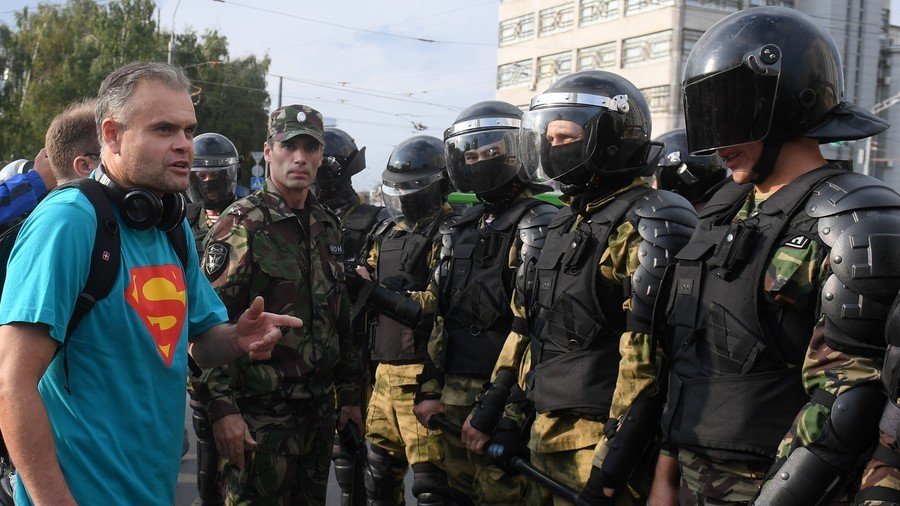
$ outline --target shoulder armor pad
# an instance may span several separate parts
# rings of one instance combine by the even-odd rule
[[[547,234],[548,226],[552,221],[559,209],[550,204],[539,204],[529,209],[520,220],[517,226],[520,240],[527,246],[541,248],[545,239]]]
[[[872,298],[860,294],[842,283],[837,275],[832,274],[823,285],[821,299],[822,311],[825,315],[825,342],[834,349],[864,356],[877,356],[883,351],[884,345],[883,337],[890,301],[886,304]]]
[[[651,323],[653,310],[666,268],[675,262],[675,255],[689,240],[692,235],[697,219],[693,206],[683,197],[667,191],[656,191],[639,199],[633,207],[634,213],[638,218],[636,227],[642,239],[638,253],[639,265],[632,274],[631,281],[633,294],[631,316],[637,320],[646,324]]]
[[[866,175],[855,173],[847,173],[830,178],[815,189],[806,204],[806,211],[809,216],[815,218],[821,218],[841,213],[866,209],[879,208],[900,207],[900,195],[881,181]]]
[[[834,241],[830,254],[830,265],[834,273],[843,285],[863,296],[872,298],[886,304],[893,300],[900,289],[900,209],[893,212],[864,216],[858,221],[847,226]]]
[[[386,217],[386,218],[382,220],[377,224],[373,230],[373,234],[377,237],[383,236],[390,228],[394,222],[390,217]]]

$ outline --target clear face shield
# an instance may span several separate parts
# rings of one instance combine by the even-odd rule
[[[402,222],[410,228],[414,228],[416,224],[425,219],[436,215],[443,206],[445,196],[444,191],[443,174],[439,173],[408,183],[401,183],[395,184],[384,180],[382,186],[382,192],[384,203],[394,221]]]
[[[202,202],[207,209],[221,211],[225,209],[234,199],[239,167],[236,160],[233,165],[223,166],[211,166],[208,160],[195,160],[189,178],[189,186],[187,192],[189,199],[193,202]]]
[[[518,154],[518,129],[505,128],[500,129],[465,132],[449,137],[445,142],[445,152],[448,164],[448,174],[456,189],[462,192],[485,193],[495,189],[510,181],[518,174],[521,164]]]

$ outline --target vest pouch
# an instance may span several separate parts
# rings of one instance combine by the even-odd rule
[[[469,323],[475,329],[479,330],[491,328],[500,318],[508,313],[508,301],[499,301],[488,287],[481,280],[477,280],[458,292],[458,301],[446,316],[447,318]]]
[[[465,288],[472,266],[472,258],[475,246],[472,244],[461,244],[453,248],[452,257],[452,272],[448,273],[446,285],[451,293],[447,294],[453,299],[448,306],[455,305],[458,301],[461,291]]]
[[[579,350],[590,347],[594,340],[607,326],[607,321],[602,313],[594,314],[582,303],[567,293],[562,293],[545,314],[545,322],[543,333],[547,336],[555,351],[561,352]]]
[[[747,375],[756,363],[758,357],[766,350],[766,345],[720,304],[713,302],[708,305],[705,322],[698,334],[696,341],[697,353],[701,363],[712,365],[720,374],[727,375],[734,374]]]
[[[501,246],[505,239],[505,234],[495,232],[493,233],[483,233],[475,245],[473,257],[474,263],[483,269],[492,265],[500,251]]]
[[[607,419],[617,375],[619,355],[615,350],[618,343],[611,349],[588,349],[567,353],[540,363],[528,377],[528,397],[535,405],[538,412],[544,413],[563,410],[576,410],[582,414],[603,422]]]
[[[708,264],[723,268],[728,279],[734,279],[753,256],[753,252],[760,235],[755,226],[744,221],[740,221],[730,225],[717,246]]]
[[[780,442],[789,429],[798,412],[809,399],[802,386],[800,368],[789,368],[770,372],[712,378],[683,379],[671,382],[670,387],[677,389],[677,413],[664,415],[664,424],[670,427],[669,438],[677,446],[684,446],[711,458],[735,458],[740,461],[756,461],[761,456],[769,459],[773,458]],[[741,453],[749,453],[742,458]]]
[[[567,274],[576,275],[580,272],[585,260],[592,251],[592,246],[594,238],[590,233],[579,228],[574,231],[572,241],[568,246],[562,258],[562,266]]]

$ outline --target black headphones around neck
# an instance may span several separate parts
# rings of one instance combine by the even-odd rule
[[[141,230],[146,230],[154,227],[167,232],[177,228],[185,218],[187,205],[184,196],[179,193],[166,193],[161,197],[154,191],[142,188],[123,188],[110,179],[101,163],[94,172],[94,178],[104,186],[108,194],[119,208],[122,218],[128,226]]]

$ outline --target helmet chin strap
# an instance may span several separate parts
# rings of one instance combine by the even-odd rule
[[[754,178],[750,181],[754,184],[758,184],[763,182],[773,173],[782,145],[781,141],[774,141],[767,139],[764,141],[762,153],[753,168]]]

